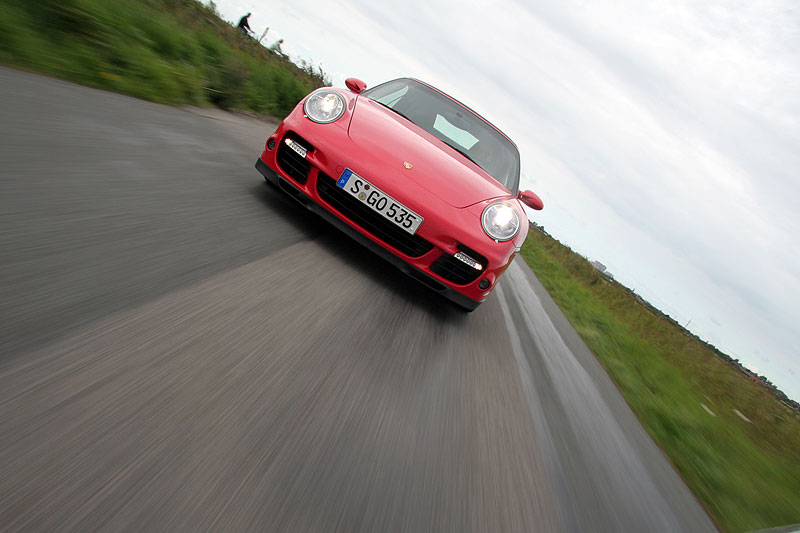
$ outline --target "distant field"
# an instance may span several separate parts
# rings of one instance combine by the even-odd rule
[[[546,235],[531,230],[521,254],[617,384],[646,429],[660,445],[720,527],[728,531],[747,531],[800,522],[800,422],[796,413],[779,403],[772,395],[673,324],[642,306],[622,287],[605,279],[583,258]],[[214,105],[282,117],[310,90],[329,83],[323,73],[297,67],[285,58],[267,51],[220,19],[213,8],[194,0],[0,0],[0,63],[37,71],[94,87],[107,89],[166,104]],[[742,412],[751,422],[743,421],[733,410]]]
[[[219,18],[214,8],[194,0],[0,0],[0,63],[29,69],[94,87],[107,89],[166,104],[214,105],[282,117],[308,92],[327,83],[322,72],[300,68],[281,56],[270,52]]]
[[[603,277],[582,257],[549,236],[531,229],[521,253],[556,302],[611,376],[646,429],[668,456],[689,486],[721,528],[727,531],[751,531],[775,526],[800,523],[800,423],[797,413],[785,406],[767,391],[675,325],[638,302],[624,287]],[[736,408],[752,422],[746,422],[735,413]]]

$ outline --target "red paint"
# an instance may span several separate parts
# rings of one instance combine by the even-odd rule
[[[358,95],[360,85],[350,83],[347,90],[334,89],[344,97],[348,105],[343,116],[332,124],[316,124],[304,116],[302,101],[281,123],[272,137],[281,139],[288,130],[298,134],[315,148],[306,155],[312,166],[307,182],[301,185],[288,176],[276,163],[276,150],[265,150],[261,156],[262,161],[316,202],[364,235],[384,248],[443,284],[478,302],[483,301],[490,291],[479,290],[478,281],[489,278],[493,289],[498,278],[514,258],[516,249],[522,246],[528,231],[528,221],[521,202],[535,209],[542,209],[541,199],[529,190],[515,194],[473,163],[425,131],[365,97]],[[320,171],[336,180],[347,167],[425,219],[416,234],[434,244],[434,249],[420,257],[412,258],[380,240],[365,229],[352,222],[319,196],[315,187]],[[443,254],[455,254],[459,243],[487,257],[488,266],[476,280],[466,285],[456,285],[431,272],[430,265]],[[500,199],[513,205],[520,219],[520,230],[512,240],[497,243],[486,234],[481,224],[481,215],[486,206]],[[413,164],[413,172],[404,167],[405,161]]]
[[[344,81],[346,86],[350,91],[359,94],[366,89],[366,83],[359,79],[355,78],[349,78]]]
[[[519,200],[525,204],[533,209],[538,210],[543,210],[543,202],[539,196],[529,190],[525,190],[520,192],[518,196]]]

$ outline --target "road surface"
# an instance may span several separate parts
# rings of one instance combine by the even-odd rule
[[[0,68],[0,257],[0,530],[67,530],[460,531],[714,531],[711,521],[637,421],[608,378],[525,265],[517,260],[489,301],[468,315],[401,274],[264,183],[253,164],[274,124],[214,110],[176,109]]]

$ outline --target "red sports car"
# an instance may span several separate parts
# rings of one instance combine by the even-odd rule
[[[288,192],[291,196],[416,279],[470,312],[485,300],[519,250],[528,232],[528,222],[520,201],[534,209],[542,209],[542,201],[531,191],[518,192],[520,160],[516,145],[497,128],[460,102],[431,86],[417,80],[405,78],[388,82],[367,90],[363,81],[352,78],[346,80],[347,89],[324,88],[314,91],[300,102],[269,138],[256,166],[266,179]]]

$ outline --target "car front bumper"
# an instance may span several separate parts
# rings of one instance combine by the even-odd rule
[[[373,252],[389,262],[402,272],[420,282],[466,310],[471,311],[477,308],[482,302],[471,299],[458,291],[446,285],[427,273],[392,253],[355,229],[322,206],[288,180],[283,177],[258,157],[254,166],[264,177],[268,181],[284,191],[304,206]]]

